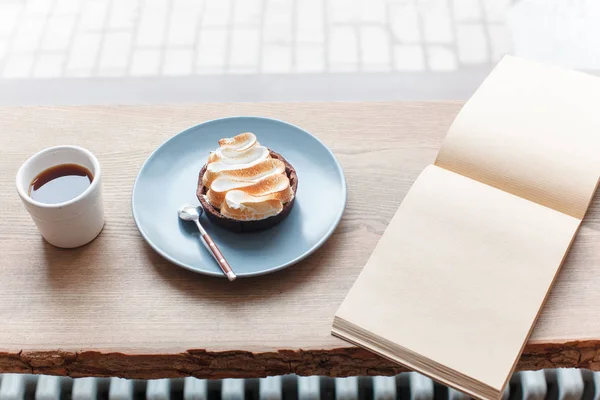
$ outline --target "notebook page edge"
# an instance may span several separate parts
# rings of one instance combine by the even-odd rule
[[[382,343],[388,342],[375,334],[371,342],[357,336],[345,329],[344,324],[351,326],[357,326],[336,316],[337,321],[343,321],[343,323],[336,323],[335,318],[331,333],[335,336],[359,347],[367,349],[391,361],[429,377],[435,381],[466,393],[476,398],[483,400],[498,400],[503,392],[503,389],[496,389],[479,381],[473,380],[473,386],[470,387],[459,383],[455,380],[452,380],[450,374],[441,372],[441,365],[425,357],[422,357],[436,367],[431,368],[421,367],[407,359],[402,357],[400,353],[408,354],[412,353],[420,357],[420,356],[401,346],[393,346],[403,350],[392,352],[387,350],[376,342],[376,340]],[[471,379],[457,371],[449,369],[464,381],[468,381]]]

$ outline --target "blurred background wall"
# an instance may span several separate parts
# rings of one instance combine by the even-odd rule
[[[356,100],[411,100],[466,99],[500,58],[507,53],[595,73],[600,70],[600,2],[596,0],[0,0],[0,104],[55,104],[219,101]]]

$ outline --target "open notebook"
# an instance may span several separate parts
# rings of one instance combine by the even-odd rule
[[[483,400],[500,398],[595,191],[600,172],[600,79],[582,73],[544,66],[513,57],[505,57],[461,110],[451,127],[435,162],[423,171],[406,196],[360,275],[336,314],[332,330],[333,334]]]

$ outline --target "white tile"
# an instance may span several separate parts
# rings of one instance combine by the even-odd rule
[[[38,378],[37,382],[35,394],[35,400],[60,400],[61,384],[61,378],[57,376],[42,375]]]
[[[121,0],[122,1],[112,1],[110,12],[108,19],[108,29],[113,30],[122,29],[124,30],[133,28],[137,18],[141,4],[141,0],[129,0],[125,1]]]
[[[290,24],[292,22],[292,18],[294,10],[293,4],[288,1],[283,1],[279,2],[267,2],[265,6],[265,13],[264,17],[265,19],[264,23],[267,25]]]
[[[125,379],[117,378],[110,378],[110,381],[108,397],[109,400],[133,400],[134,396],[134,381]]]
[[[234,2],[233,17],[233,22],[235,27],[253,28],[258,27],[261,21],[261,10],[262,4],[261,0],[245,0],[241,1]]]
[[[103,45],[101,51],[99,63],[99,70],[98,72],[100,76],[123,76],[128,68],[129,57],[131,46],[131,33],[127,32],[110,32],[105,35]]]
[[[265,6],[268,7],[275,7],[287,9],[295,9],[297,6],[297,0],[264,0],[265,2]],[[312,1],[310,0],[301,0],[304,1]],[[318,0],[316,1],[320,1],[322,0]]]
[[[488,62],[488,47],[483,25],[477,24],[458,24],[456,30],[459,62],[467,64],[473,64]]]
[[[77,13],[82,3],[80,0],[57,0],[55,5],[53,9],[53,15],[72,15]]]
[[[416,45],[397,45],[394,49],[394,68],[399,71],[420,71],[425,69],[423,46],[414,44]]]
[[[323,24],[325,7],[325,3],[321,0],[302,0],[297,3],[295,12],[297,19],[297,23],[303,23],[312,25],[316,25]]]
[[[197,47],[196,72],[203,72],[208,71],[212,72],[219,71],[224,71],[227,54],[227,44],[229,31],[225,29],[203,29],[200,33]]]
[[[359,398],[358,377],[352,376],[353,377],[341,378],[334,378],[335,386],[335,400],[358,400]]]
[[[273,7],[283,9],[294,9],[299,5],[297,4],[297,0],[264,0],[265,7]],[[317,1],[321,2],[323,0],[301,0],[304,1]]]
[[[296,27],[296,35],[295,35],[297,43],[313,43],[320,44],[324,43],[325,39],[324,26],[321,24],[316,26],[309,23],[304,23],[299,21]],[[285,31],[287,35],[290,31],[287,27],[284,31]],[[276,40],[271,40],[271,42],[276,42]]]
[[[541,400],[547,398],[548,390],[549,387],[544,370],[538,370],[536,371],[523,371],[515,373],[515,377],[522,392],[522,396],[518,396],[524,400],[534,400],[538,399]],[[594,398],[598,398],[595,395]],[[556,395],[551,396],[555,397]]]
[[[172,2],[172,0],[144,0],[144,8],[147,8],[159,10],[163,10],[167,8]]]
[[[356,22],[360,21],[361,1],[363,0],[330,0],[328,3],[328,14],[329,20],[335,24],[342,23],[349,23]]]
[[[158,379],[154,380],[148,380],[146,388],[146,400],[170,400],[170,387],[171,389],[170,379]]]
[[[421,40],[421,36],[419,24],[419,18],[417,8],[413,4],[407,3],[394,3],[390,5],[390,27],[395,39],[403,43],[415,43]]]
[[[139,24],[135,43],[136,47],[159,47],[163,45],[166,39],[166,24],[164,20],[160,15],[153,19],[147,19]]]
[[[60,16],[54,16],[49,20],[48,25],[45,31],[41,46],[42,50],[47,51],[63,51],[67,49],[73,30],[75,22],[75,15],[62,15]]]
[[[358,55],[357,36],[355,30],[350,27],[336,27],[331,30],[328,52],[329,54],[329,63],[331,70],[336,72],[355,71],[358,69]]]
[[[298,2],[295,14],[296,18],[296,28],[295,37],[297,43],[324,43],[325,37],[324,10],[324,3],[319,0],[306,0]]]
[[[455,53],[447,47],[441,46],[429,46],[427,49],[427,54],[429,62],[429,69],[436,71],[451,71],[457,69],[457,62]]]
[[[62,76],[62,69],[64,62],[65,57],[64,54],[41,54],[35,63],[33,71],[33,76],[37,78],[54,78]]]
[[[196,38],[199,19],[198,15],[194,13],[186,13],[178,11],[171,14],[169,24],[169,28],[167,36],[167,46],[194,46]]]
[[[138,25],[138,30],[136,38],[136,46],[142,46],[155,47],[160,46],[165,42],[166,17],[163,13],[149,11],[143,12],[140,22]]]
[[[490,45],[491,61],[496,62],[500,60],[505,54],[510,53],[512,49],[510,35],[508,30],[505,25],[497,24],[488,24],[487,27],[489,35],[490,41]]]
[[[208,389],[207,391],[208,384],[207,380],[202,379],[198,379],[191,377],[186,377],[184,381],[183,400],[208,400]]]
[[[325,57],[324,46],[320,44],[298,44],[295,48],[295,69],[297,72],[308,73],[312,73],[323,72],[325,69]]]
[[[422,14],[428,14],[433,13],[437,14],[442,13],[448,13],[450,10],[450,6],[453,1],[447,0],[390,0],[393,1],[398,1],[402,2],[404,1],[412,3],[416,5]]]
[[[261,400],[283,400],[283,381],[282,376],[271,376],[266,378],[261,378],[259,381],[259,393],[258,398]]]
[[[101,33],[91,33],[79,32],[74,38],[66,68],[65,75],[68,76],[91,76],[98,59],[101,40]]]
[[[407,397],[414,399],[435,399],[435,385],[433,381],[429,378],[416,372],[408,372],[408,379],[409,393]]]
[[[454,1],[453,4],[454,19],[458,22],[480,22],[482,17],[482,9],[481,5],[480,0],[462,0],[458,1]]]
[[[193,49],[167,49],[165,53],[163,69],[163,74],[171,76],[180,75],[192,75],[193,59]]]
[[[226,27],[229,23],[232,10],[232,0],[217,0],[219,1],[210,0],[205,3],[205,7],[203,20],[202,27]]]
[[[130,71],[130,75],[135,76],[154,76],[159,75],[160,69],[160,62],[161,52],[157,49],[138,49],[133,52]]]
[[[240,72],[252,72],[258,68],[260,31],[253,29],[236,29],[231,32],[232,36],[231,43],[231,47],[229,55],[230,64],[229,66],[231,71]]]
[[[277,24],[275,25],[265,25],[263,28],[263,42],[266,44],[292,45],[293,40],[292,24]]]
[[[85,2],[81,12],[78,30],[83,31],[100,31],[104,26],[106,14],[108,10],[108,1],[88,0],[90,1]]]
[[[284,45],[264,45],[261,70],[266,73],[290,73],[292,66],[292,47]]]
[[[585,385],[581,370],[573,368],[561,368],[555,370],[556,376],[556,385],[558,393],[557,394],[558,399],[571,400],[579,400],[583,398],[583,396]]]
[[[243,400],[245,397],[245,379],[233,379],[229,378],[222,380],[221,393],[221,400]]]
[[[201,14],[205,6],[205,0],[171,0],[171,9],[173,13],[185,13],[195,15],[197,16]],[[213,1],[215,0],[208,0]]]
[[[382,0],[361,0],[360,7],[360,13],[361,21],[365,22],[383,24],[387,23],[386,18],[386,3]]]
[[[297,396],[298,400],[316,400],[321,398],[320,387],[321,377],[317,376],[307,376],[305,377],[299,376],[297,380]]]
[[[432,13],[428,13],[422,16],[424,39],[427,43],[446,44],[452,43],[454,41],[454,37],[452,29],[451,19],[449,13]]]
[[[5,400],[20,400],[24,399],[26,386],[26,380],[32,376],[21,374],[3,374],[2,379],[0,386],[0,399]]]
[[[8,3],[6,4],[0,4],[0,37],[6,36],[10,35],[15,27],[21,11],[23,6],[17,3]]]
[[[377,26],[365,26],[360,29],[360,42],[362,69],[365,71],[389,71],[391,68],[391,62],[390,58],[391,52],[391,48],[390,39],[388,34],[383,27]]]
[[[390,376],[376,376],[372,378],[373,392],[373,400],[394,400],[398,398],[397,394],[396,377]],[[410,397],[414,399],[416,397]],[[433,398],[433,395],[430,397]]]
[[[2,75],[3,78],[26,78],[30,76],[34,62],[34,54],[11,54],[8,58],[4,69]]]
[[[506,13],[510,5],[510,0],[483,0],[484,10],[485,16],[487,21],[492,22],[504,22],[506,19]]]
[[[269,44],[278,44],[282,45],[291,44],[293,39],[292,33],[293,19],[293,4],[289,1],[278,1],[274,2],[268,2],[266,5],[263,28],[263,42]]]
[[[73,384],[71,394],[71,400],[97,400],[98,384],[99,378],[78,378],[73,380]]]
[[[54,2],[47,0],[29,0],[26,2],[26,6],[25,13],[28,15],[48,15]]]
[[[44,18],[36,16],[28,16],[19,25],[16,32],[16,35],[13,40],[12,46],[13,52],[33,52],[38,48],[41,40],[44,26],[45,23]]]

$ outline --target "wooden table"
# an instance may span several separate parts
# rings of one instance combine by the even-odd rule
[[[118,106],[0,109],[0,372],[21,372],[81,376],[116,376],[139,378],[192,376],[213,378],[252,377],[289,373],[339,376],[399,373],[403,368],[330,336],[332,316],[370,254],[409,187],[424,167],[433,161],[442,140],[461,104],[453,103],[291,103],[285,104],[206,104],[179,106]],[[137,232],[130,211],[131,186],[142,163],[156,146],[184,128],[209,119],[233,115],[259,115],[280,118],[303,127],[324,141],[336,154],[345,170],[349,189],[348,207],[338,230],[326,244],[305,262],[268,276],[234,282],[198,275],[167,263],[147,246]],[[13,184],[18,167],[26,158],[40,149],[57,144],[78,144],[92,150],[102,163],[105,182],[106,226],[99,238],[81,249],[57,250],[44,242],[20,202]],[[519,364],[520,370],[553,367],[582,367],[600,370],[600,204],[596,198],[581,229]]]

